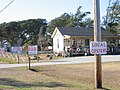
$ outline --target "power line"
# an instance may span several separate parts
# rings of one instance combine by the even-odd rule
[[[0,13],[4,11],[9,5],[13,3],[14,0],[13,0],[5,6],[1,11],[0,9]]]

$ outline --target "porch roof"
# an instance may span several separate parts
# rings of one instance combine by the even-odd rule
[[[77,28],[73,27],[57,27],[57,28],[61,33],[62,35],[75,36],[94,36],[94,29],[92,28],[85,28],[81,27]],[[104,30],[105,29],[101,29],[101,35],[104,36],[117,36],[113,34],[108,31]]]

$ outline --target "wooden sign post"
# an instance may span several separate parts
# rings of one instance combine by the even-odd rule
[[[94,0],[94,41],[97,42],[101,42],[101,34],[100,21],[100,7],[99,0]],[[102,72],[101,59],[101,55],[99,54],[95,54],[95,60],[96,58],[95,65],[95,88],[102,88]]]
[[[38,53],[38,46],[36,45],[30,45],[32,46],[28,46],[28,54],[29,65],[29,69],[31,69],[30,66],[31,68],[30,62],[31,64],[30,60],[30,56],[29,55],[37,55]]]

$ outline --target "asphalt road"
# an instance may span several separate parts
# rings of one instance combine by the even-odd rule
[[[50,60],[49,62],[45,62],[31,63],[31,66],[35,66],[50,65],[65,64],[75,64],[86,63],[95,62],[95,60],[94,56],[82,56],[80,57],[67,57],[62,59],[54,60]],[[120,61],[120,55],[103,55],[102,58],[102,62],[107,62]],[[5,68],[20,67],[24,66],[28,67],[28,63],[24,64],[0,64],[0,68]]]

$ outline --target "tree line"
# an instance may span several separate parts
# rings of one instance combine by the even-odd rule
[[[50,45],[52,45],[51,35],[56,27],[88,27],[92,28],[94,20],[90,19],[92,18],[87,18],[87,16],[91,13],[89,12],[82,12],[81,10],[82,6],[79,6],[76,11],[75,13],[65,13],[58,17],[54,19],[49,22],[48,23],[46,19],[39,19],[41,18],[35,19],[31,19],[20,21],[13,21],[8,23],[4,23],[6,22],[0,24],[0,37],[1,45],[2,45],[7,42],[9,42],[11,46],[15,46],[36,45],[36,44],[41,48]],[[101,25],[101,27],[105,29],[105,30],[109,30],[111,32],[115,34],[120,34],[120,1],[118,0],[109,0],[109,2],[107,10],[106,16],[103,17],[103,21]]]

